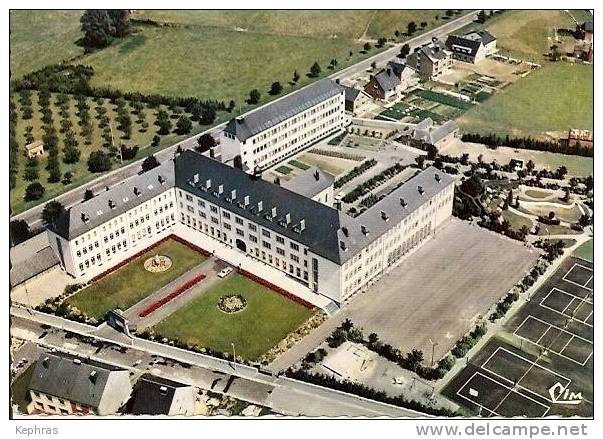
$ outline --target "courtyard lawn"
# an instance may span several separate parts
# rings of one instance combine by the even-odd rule
[[[515,136],[542,136],[549,132],[562,133],[570,128],[593,129],[593,69],[591,65],[559,63],[548,63],[542,68],[521,79],[502,90],[483,103],[472,108],[457,120],[463,131],[467,132],[492,133]]]
[[[511,228],[517,231],[521,230],[522,227],[525,226],[530,230],[533,226],[533,221],[530,219],[523,216],[517,214],[508,210],[502,210],[502,217],[507,220],[510,224]]]
[[[595,240],[591,239],[584,243],[574,251],[573,255],[577,257],[581,258],[590,262],[593,262],[593,249],[594,241]]]
[[[156,334],[171,339],[178,339],[183,342],[209,348],[221,352],[232,352],[232,343],[234,343],[237,356],[250,360],[256,360],[311,316],[313,311],[284,297],[269,289],[239,274],[234,273],[207,291],[187,305],[174,313],[153,328]],[[220,297],[231,294],[241,295],[248,303],[243,310],[230,314],[223,313],[217,306]]]
[[[125,266],[101,279],[92,285],[82,290],[67,300],[69,304],[75,306],[89,316],[101,320],[108,311],[117,308],[126,310],[146,297],[169,283],[205,260],[204,256],[186,246],[174,240],[167,240],[155,248],[145,253]],[[166,255],[172,260],[172,267],[166,271],[158,273],[152,273],[144,269],[144,261],[155,255]]]
[[[559,225],[546,225],[538,222],[539,228],[538,235],[541,236],[546,237],[550,235],[566,235],[579,234],[582,233],[563,226]]]

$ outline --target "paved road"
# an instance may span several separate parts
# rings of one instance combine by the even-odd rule
[[[95,334],[96,328],[62,319],[55,316],[37,312],[32,313],[21,307],[12,306],[11,311],[12,335],[48,348],[52,348],[111,363],[138,372],[149,372],[204,388],[231,395],[240,399],[272,408],[276,412],[290,415],[317,416],[365,416],[416,417],[425,415],[414,411],[400,408],[287,378],[259,372],[257,368],[243,365],[153,342],[136,338],[131,339],[122,334],[116,332],[104,337]],[[49,325],[42,328],[41,324]]]
[[[54,198],[68,208],[82,201],[84,192],[89,189],[95,193],[117,184],[138,173],[143,159],[137,161],[103,175],[81,186]],[[372,63],[376,62],[378,66],[383,65],[399,53],[401,44],[397,44],[391,48],[365,60],[334,73],[328,77],[335,79],[348,79],[360,73],[365,73]],[[456,19],[452,20],[433,30],[406,41],[411,47],[411,52],[414,47],[430,42],[433,37],[441,38],[473,21],[477,15],[476,11]],[[223,123],[155,153],[155,157],[161,162],[172,158],[178,146],[187,149],[195,148],[197,136],[207,133],[217,134],[227,124]],[[40,218],[44,203],[12,217],[14,219],[21,219],[26,221],[32,229],[41,226]],[[275,101],[272,101],[251,111],[253,112]]]

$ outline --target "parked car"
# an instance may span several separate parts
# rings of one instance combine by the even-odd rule
[[[227,267],[223,269],[218,273],[218,276],[219,278],[223,278],[230,274],[233,270],[233,268],[231,267]]]

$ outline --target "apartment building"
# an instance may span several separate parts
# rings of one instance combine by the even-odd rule
[[[28,413],[35,414],[71,415],[75,414],[84,415],[88,414],[103,415],[115,414],[129,399],[132,389],[129,376],[129,371],[107,364],[62,353],[43,352],[36,363],[29,385],[29,392],[31,399],[28,409]]]
[[[496,52],[496,38],[486,30],[473,32],[461,36],[453,35],[448,36],[446,43],[447,49],[451,51],[455,59],[465,62],[474,64],[478,63],[486,58]]]
[[[310,146],[319,140],[343,129],[345,122],[345,102],[344,89],[329,79],[323,79],[248,114],[230,120],[220,135],[222,162],[235,164],[250,173],[259,172],[273,166],[288,157]]]

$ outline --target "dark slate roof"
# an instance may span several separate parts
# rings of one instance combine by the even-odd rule
[[[452,51],[461,53],[472,56],[475,56],[482,44],[481,40],[470,39],[461,36],[449,35],[446,41],[446,45],[448,49]],[[468,50],[466,51],[459,48],[464,48]]]
[[[325,78],[314,83],[296,92],[247,114],[229,121],[224,129],[224,131],[237,137],[240,141],[244,141],[249,138],[286,120],[318,104],[323,101],[332,97],[342,92],[343,88],[330,79]]]
[[[51,268],[59,264],[59,260],[50,246],[48,246],[30,255],[30,257],[16,263],[13,263],[10,272],[10,284],[14,286],[18,285]]]
[[[450,177],[434,168],[428,168],[410,181],[397,189],[356,218],[286,189],[201,155],[188,149],[175,159],[176,186],[192,193],[199,197],[307,246],[312,252],[341,265],[361,251],[383,233],[428,200],[454,180]],[[288,212],[292,221],[287,227],[280,222]],[[275,221],[266,217],[274,207],[278,208]],[[383,209],[393,221],[383,221],[381,214]],[[366,225],[372,231],[368,234],[361,233],[361,225]],[[305,220],[305,230],[300,233],[298,229],[301,219]],[[233,189],[236,190],[236,201],[232,202],[228,200]],[[207,191],[203,189],[207,179],[211,180],[211,188]],[[242,203],[247,194],[251,200],[246,208]],[[263,210],[259,214],[257,207],[259,201],[263,201]],[[400,207],[400,198],[404,198],[407,204],[406,208]],[[197,184],[192,184],[195,174],[199,175]],[[219,185],[223,185],[222,195],[218,194]],[[418,186],[422,186],[423,194],[418,192]],[[435,180],[436,173],[440,180]]]
[[[168,415],[173,402],[176,389],[186,387],[191,387],[190,385],[177,382],[164,378],[148,374],[144,374],[140,378],[135,386],[132,399],[129,403],[129,408],[128,412],[135,415]]]
[[[433,60],[438,60],[446,58],[447,54],[446,53],[446,48],[445,44],[441,41],[437,40],[421,47],[420,51],[424,54],[429,58]]]
[[[481,40],[483,44],[488,44],[496,40],[496,36],[495,38],[491,33],[486,30],[482,30],[477,33],[481,36]]]
[[[194,151],[186,150],[175,159],[176,186],[190,192],[199,197],[239,215],[300,243],[308,247],[315,253],[334,262],[340,261],[336,231],[340,228],[341,216],[339,211],[279,186],[248,174],[242,171],[206,157]],[[266,219],[274,206],[277,210],[277,216],[275,220]],[[289,213],[291,222],[286,226],[278,224]],[[305,230],[299,232],[293,229],[298,229],[301,219],[305,220]],[[231,202],[227,200],[236,189],[236,202]],[[208,179],[211,180],[211,187],[207,192],[203,189]],[[199,184],[192,185],[195,173],[199,175]],[[246,208],[243,203],[245,196],[249,196],[249,204]],[[217,197],[219,185],[223,185],[223,193]],[[261,200],[263,207],[262,211],[258,213],[258,204]]]
[[[393,90],[400,85],[401,82],[399,77],[390,69],[386,69],[376,74],[374,79],[382,90],[386,92]]]
[[[137,206],[157,196],[169,188],[174,186],[174,175],[173,162],[169,160],[157,167],[142,174],[133,176],[106,191],[102,191],[93,198],[73,206],[58,220],[54,231],[65,238],[70,240],[87,232]],[[115,208],[110,208],[109,203],[110,199],[114,204]],[[140,195],[134,194],[134,188],[140,191]],[[86,217],[87,221],[82,220],[82,213]]]
[[[59,354],[42,352],[36,363],[29,385],[29,389],[92,407],[98,407],[105,391],[109,392],[113,389],[105,389],[109,376],[112,372],[125,370],[114,366],[66,354]]]
[[[282,187],[306,197],[311,198],[334,184],[334,176],[321,170],[317,166],[312,166],[300,174],[294,177],[288,181],[283,183]]]
[[[356,88],[343,85],[340,86],[344,88],[345,94],[345,100],[349,102],[354,102],[357,97],[360,93],[362,91]]]

